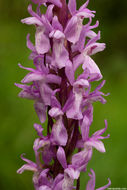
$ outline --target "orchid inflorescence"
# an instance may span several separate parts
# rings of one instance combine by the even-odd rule
[[[95,25],[91,25],[92,19],[94,16],[95,11],[91,11],[87,7],[89,0],[81,6],[79,10],[76,9],[76,0],[69,0],[68,5],[65,0],[32,0],[37,6],[36,13],[32,9],[32,5],[28,5],[28,11],[31,16],[22,20],[22,23],[35,26],[36,30],[35,37],[35,46],[30,40],[30,34],[27,35],[27,46],[32,52],[30,55],[30,59],[32,59],[34,64],[34,68],[27,68],[19,64],[20,67],[29,71],[29,72],[21,82],[23,84],[15,84],[22,89],[19,95],[20,97],[34,100],[34,107],[41,123],[45,123],[47,117],[47,136],[44,136],[42,125],[35,123],[34,127],[39,137],[35,140],[33,148],[35,153],[36,162],[35,163],[27,159],[22,155],[21,157],[26,163],[16,172],[21,173],[27,170],[34,171],[33,180],[34,186],[36,190],[65,190],[80,189],[80,172],[86,172],[88,163],[92,156],[93,148],[97,149],[100,152],[105,152],[105,148],[103,143],[101,140],[109,137],[109,134],[105,137],[102,136],[107,128],[107,122],[105,119],[105,128],[97,131],[91,136],[88,134],[93,120],[93,102],[100,101],[103,105],[107,101],[103,98],[108,94],[105,94],[100,91],[106,81],[103,81],[96,87],[94,91],[91,91],[92,82],[102,80],[102,75],[97,65],[90,56],[105,49],[105,44],[96,42],[100,39],[100,31],[96,34],[92,29],[97,28],[99,24],[98,20]],[[86,186],[86,190],[95,190],[95,173],[91,168],[90,179]],[[82,73],[77,77],[75,73],[79,67],[82,67]],[[108,188],[111,183],[109,179],[108,184],[103,187],[96,189],[99,190],[103,190]],[[46,13],[42,15],[41,10],[42,6],[47,7]],[[87,24],[83,25],[83,19],[89,20]],[[77,181],[76,185],[73,184]]]

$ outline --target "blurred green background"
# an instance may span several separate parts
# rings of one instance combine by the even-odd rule
[[[16,174],[16,171],[23,163],[20,158],[21,153],[25,152],[27,158],[34,160],[34,154],[32,148],[33,143],[36,136],[35,132],[33,128],[33,123],[38,122],[38,119],[34,111],[32,101],[21,99],[17,97],[19,90],[14,85],[15,82],[19,82],[25,76],[26,72],[18,68],[17,63],[21,63],[25,66],[31,66],[32,62],[28,60],[28,57],[30,52],[26,47],[26,36],[28,32],[32,33],[34,32],[33,28],[20,23],[21,18],[28,16],[27,10],[28,0],[0,0],[0,76],[1,82],[0,105],[1,109],[0,120],[1,124],[0,129],[0,190],[17,190],[32,190],[33,186],[31,181],[32,173],[26,172],[21,175]],[[96,187],[99,187],[107,183],[107,177],[111,179],[112,183],[111,187],[127,187],[127,108],[127,40],[127,0],[90,0],[89,8],[97,11],[95,21],[97,18],[100,22],[99,30],[101,30],[101,40],[107,44],[107,47],[105,51],[94,56],[95,60],[99,66],[107,82],[103,90],[105,93],[110,92],[110,96],[107,97],[107,105],[102,105],[99,103],[94,104],[94,121],[90,130],[93,132],[100,128],[104,128],[104,119],[108,119],[108,129],[107,133],[110,133],[111,137],[105,140],[106,153],[102,154],[94,150],[93,157],[89,164],[88,169],[93,168],[96,174]],[[88,173],[82,174],[81,185],[81,190],[85,190],[86,182],[88,179]],[[84,1],[78,0],[78,5],[82,4]]]

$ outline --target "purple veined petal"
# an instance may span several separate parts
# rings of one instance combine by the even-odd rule
[[[37,29],[35,37],[35,46],[38,54],[44,54],[48,52],[50,48],[50,42],[48,36],[47,37],[44,33],[44,28],[37,27]]]
[[[93,37],[94,39],[97,35],[94,31],[90,30],[86,32],[86,36],[92,39]]]
[[[86,34],[87,34],[85,26],[84,27],[83,25],[82,30],[80,34],[79,41],[78,41],[76,45],[75,43],[75,48],[74,46],[73,51],[77,51],[75,50],[82,52],[83,51],[86,38]]]
[[[86,18],[94,17],[95,16],[92,12],[92,11],[87,10],[89,9],[85,9],[81,11],[79,11],[75,14],[77,17]]]
[[[88,69],[85,69],[82,74],[78,76],[77,80],[84,79],[84,80],[88,80],[88,78],[90,75],[90,73]],[[89,89],[91,86],[89,82],[89,84]]]
[[[98,27],[99,25],[99,21],[97,20],[95,24],[91,26],[89,26],[89,28],[90,30]],[[99,33],[100,33],[100,32],[99,31]]]
[[[93,45],[96,41],[100,40],[100,32],[99,30],[98,34],[94,35],[96,36],[94,37],[88,41],[87,45],[86,43],[86,48],[91,45]]]
[[[42,73],[47,75],[49,72],[49,68],[48,67],[44,65],[44,55],[39,55],[35,57],[34,60],[34,64],[36,68],[36,70],[40,71]],[[47,63],[51,62],[47,59],[49,59],[47,55],[46,58],[46,63]]]
[[[31,165],[36,168],[36,164],[30,160],[24,157],[25,154],[22,154],[21,157],[21,159],[27,163],[27,164]]]
[[[47,174],[48,176],[49,169],[43,169],[40,171],[42,171],[39,176],[40,177],[36,177],[38,178],[36,182],[34,179],[34,183],[38,184],[37,185],[37,190],[41,187],[45,187],[43,186],[50,187],[51,185],[50,179],[49,181]]]
[[[89,0],[87,0],[80,8],[79,10],[81,11],[85,9],[88,5],[89,4]]]
[[[31,54],[30,52],[29,58],[30,60],[34,60],[38,55],[37,52],[32,52]]]
[[[87,190],[95,190],[95,174],[93,170],[91,168],[91,173],[93,174],[89,174],[90,178],[90,179],[87,184],[86,189]]]
[[[37,5],[36,12],[41,18],[41,14],[42,14],[40,9],[41,5],[41,3],[40,3]]]
[[[77,88],[79,93],[81,89],[82,92],[83,88],[89,88],[89,84],[88,80],[82,79],[77,80],[75,83],[74,81],[73,88],[74,86],[74,91],[77,91]]]
[[[46,17],[46,16],[42,14],[41,17],[42,22],[45,27],[45,28],[47,32],[48,33],[52,31],[53,29],[53,28],[49,21]]]
[[[45,16],[49,21],[50,23],[52,21],[53,15],[53,11],[54,5],[49,5],[46,12]]]
[[[65,112],[72,107],[73,103],[75,99],[74,94],[71,92],[68,99],[67,100],[62,110],[64,112]]]
[[[33,72],[29,73],[25,76],[25,78],[20,82],[25,83],[29,83],[35,81],[44,80],[45,78],[43,74],[42,76],[42,74],[38,72],[34,73],[36,72],[32,73]]]
[[[34,25],[43,26],[42,22],[39,20],[37,19],[39,18],[33,17],[27,17],[29,18],[22,19],[21,22],[26,24],[29,25]]]
[[[61,82],[61,77],[53,74],[48,74],[46,77],[46,82],[49,83],[59,84],[60,86]]]
[[[41,123],[44,123],[46,119],[46,108],[44,104],[40,102],[35,102],[34,107],[37,114]]]
[[[76,0],[69,0],[68,7],[71,14],[72,15],[74,15],[76,11]]]
[[[39,19],[41,23],[42,21],[39,15],[32,10],[32,5],[30,3],[28,6],[28,11],[30,15],[38,19],[38,21]]]
[[[30,40],[30,34],[28,34],[27,37],[27,47],[34,52],[36,52],[36,49],[32,42]]]
[[[74,71],[72,63],[69,59],[66,63],[65,70],[65,72],[69,82],[70,82],[71,85],[73,85],[74,81]]]
[[[81,109],[81,105],[83,98],[82,94],[80,93],[75,93],[74,100],[72,105],[66,112],[67,118],[73,118],[71,119],[81,120],[83,117]]]
[[[33,88],[32,85],[28,86],[29,85],[22,85],[18,84],[15,86],[19,86],[17,87],[24,89],[19,93],[19,97],[23,98],[32,99],[36,99],[40,97],[39,92],[34,92],[32,88]]]
[[[19,88],[23,89],[24,90],[29,90],[30,88],[30,86],[28,85],[21,84],[15,83],[13,84]]]
[[[86,47],[83,53],[89,55],[93,55],[104,50],[105,48],[105,43],[94,43]]]
[[[64,178],[56,184],[56,187],[55,185],[53,190],[63,190],[62,186]]]
[[[107,80],[103,80],[95,89],[95,91],[99,91],[104,85],[106,81]]]
[[[21,168],[17,170],[17,173],[21,174],[26,170],[30,171],[37,172],[37,168],[35,168],[35,167],[28,164],[26,164],[21,167]]]
[[[26,67],[22,66],[19,62],[18,66],[23,69],[33,72],[36,72],[36,70],[31,68]]]
[[[100,95],[96,95],[96,94],[92,96],[90,96],[88,97],[88,101],[92,103],[92,102],[96,102],[99,101],[103,104],[105,104],[107,101]]]
[[[80,152],[73,155],[72,158],[72,166],[80,171],[80,168],[86,164],[87,164],[90,159],[91,159],[92,155],[92,148],[87,149],[87,147],[85,150],[81,151]]]
[[[69,55],[67,50],[64,46],[64,39],[59,40],[55,40],[54,38],[53,51],[53,58],[51,63],[53,67],[54,66],[56,68],[62,69],[61,68],[65,67],[65,65],[69,58]]]
[[[54,154],[54,150],[52,146],[49,145],[51,144],[48,144],[44,146],[42,154],[42,158],[45,164],[48,165],[55,156],[56,158],[55,152]]]
[[[59,30],[55,30],[53,31],[49,34],[50,39],[51,38],[55,38],[57,40],[62,39],[66,38],[65,37],[64,33]]]
[[[67,168],[67,164],[65,152],[63,148],[61,147],[59,147],[57,153],[57,158],[60,163],[65,170]]]
[[[61,109],[57,107],[54,107],[50,109],[48,113],[49,113],[50,116],[55,118],[61,115],[63,115],[63,113]]]
[[[63,122],[62,121],[62,117],[60,117],[53,126],[51,134],[51,142],[55,145],[65,146],[67,142],[68,137],[66,129],[64,126]]]
[[[68,174],[64,173],[64,177],[62,185],[62,190],[72,190],[73,188],[73,186],[74,180],[70,178],[70,176]]]
[[[88,140],[89,134],[90,121],[88,117],[85,115],[83,119],[83,121],[80,127],[81,129],[81,133],[83,141],[84,141]]]
[[[24,90],[23,90],[17,95],[21,98],[24,98],[32,100],[36,99],[34,98],[36,97],[29,92]]]
[[[57,90],[54,90],[51,96],[51,107],[59,107],[57,108],[61,109],[61,105],[59,101],[57,99],[55,95],[56,93],[60,91],[60,89],[55,89]]]
[[[84,146],[87,147],[93,147],[97,149],[98,151],[103,153],[106,152],[103,142],[99,140],[94,140],[96,139],[92,138],[91,139],[85,142]]]
[[[83,28],[82,23],[82,19],[76,16],[73,16],[69,21],[64,31],[64,33],[68,41],[72,42],[74,44],[79,40],[80,34],[82,30],[82,26]]]
[[[60,23],[57,16],[54,16],[52,22],[52,26],[54,30],[58,30],[62,32],[63,32],[63,27]]]
[[[28,7],[28,11],[30,14],[31,15],[39,20],[42,24],[43,27],[44,25],[46,30],[51,32],[52,31],[52,27],[50,23],[46,17],[44,16],[46,15],[42,15],[41,17],[36,13],[32,10],[32,6],[31,3]]]
[[[75,72],[77,68],[82,64],[83,64],[84,60],[84,58],[83,54],[81,54],[77,55],[75,58],[74,56],[73,63],[74,70]]]
[[[42,141],[40,138],[36,138],[34,142],[33,148],[35,152],[36,151],[37,152],[40,148],[44,146],[45,142],[42,138]]]
[[[70,118],[78,120],[77,119],[79,120],[83,118],[81,107],[82,102],[83,98],[83,96],[84,88],[88,88],[89,86],[89,82],[87,80],[81,79],[77,81],[73,84],[73,87],[74,99],[71,106],[66,112],[67,117]]]
[[[26,164],[24,164],[18,171],[17,169],[17,173],[21,174],[26,170],[32,171],[35,172],[37,171],[37,165],[33,162],[29,160],[28,159],[23,157],[24,154],[22,154],[21,157],[22,160],[28,163]]]
[[[80,175],[80,172],[77,170],[76,170],[71,166],[67,168],[63,171],[68,174],[70,178],[74,180],[74,179],[78,179]]]
[[[102,129],[95,132],[92,136],[93,137],[97,137],[103,134],[107,129],[107,120],[105,120],[105,128]]]
[[[95,189],[98,190],[104,190],[108,188],[111,184],[111,181],[108,177],[108,184],[102,187]]]
[[[37,132],[38,136],[42,137],[43,136],[42,133],[43,129],[41,125],[35,123],[34,126],[34,127]]]
[[[50,107],[51,103],[51,98],[53,91],[47,84],[42,81],[40,81],[40,86],[39,84],[40,88],[41,97],[45,105],[48,106],[49,105]]]
[[[102,79],[102,75],[100,71],[100,70],[96,64],[93,60],[93,59],[86,55],[84,57],[84,62],[82,66],[83,69],[86,70],[84,69],[89,69],[90,73],[90,78],[97,78],[97,80],[98,80]]]
[[[52,188],[54,190],[61,190],[61,185],[62,187],[61,183],[63,179],[64,175],[63,177],[63,174],[58,174],[54,180]]]
[[[47,147],[46,148],[48,147],[49,150],[50,146],[50,141],[48,137],[44,137],[43,135],[43,138],[39,138],[35,139],[33,147],[34,151],[38,153],[36,154],[40,153],[37,151],[41,148],[45,149],[43,148]],[[47,154],[47,156],[48,156],[48,155]]]
[[[36,97],[31,91],[31,90],[30,86],[26,85],[17,84],[15,83],[16,86],[23,89],[19,94],[18,96],[22,98],[32,99],[30,100],[32,100],[36,98]]]
[[[105,121],[105,128],[102,129],[95,132],[92,136],[93,138],[100,139],[105,139],[110,137],[110,134],[109,134],[105,137],[101,136],[107,129],[107,124],[108,126],[107,121],[106,119]]]

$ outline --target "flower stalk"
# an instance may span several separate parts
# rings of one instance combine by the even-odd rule
[[[22,155],[21,157],[26,163],[16,172],[21,173],[27,170],[34,171],[33,180],[34,186],[36,190],[80,190],[80,172],[87,172],[87,166],[92,157],[93,149],[94,148],[103,153],[106,151],[103,143],[101,140],[109,137],[109,134],[105,137],[102,136],[107,128],[107,122],[105,119],[105,128],[97,131],[90,137],[89,133],[93,119],[93,103],[99,101],[103,104],[107,103],[103,96],[107,95],[100,91],[106,81],[102,81],[98,87],[91,92],[91,84],[102,79],[102,75],[100,70],[97,65],[90,56],[105,49],[105,44],[97,42],[100,38],[100,32],[96,33],[92,30],[98,26],[99,22],[97,21],[95,25],[91,25],[92,19],[94,16],[95,11],[92,11],[87,8],[89,0],[87,0],[77,11],[76,4],[76,0],[69,0],[67,4],[65,0],[32,0],[33,3],[37,4],[37,10],[35,13],[32,9],[32,5],[28,5],[28,11],[31,16],[22,20],[22,23],[35,26],[36,31],[35,36],[35,45],[30,40],[30,34],[27,35],[27,46],[31,51],[30,58],[33,62],[34,68],[26,68],[19,64],[20,67],[29,71],[22,81],[22,84],[16,84],[21,90],[18,97],[32,99],[34,102],[34,107],[39,119],[39,124],[34,124],[34,127],[39,137],[35,141],[33,147],[35,154],[36,161],[35,163],[27,159]],[[95,173],[91,168],[90,179],[86,186],[86,190],[95,190]],[[47,119],[47,135],[43,135],[43,124]],[[82,68],[82,72],[77,78],[75,74],[80,65]],[[45,5],[47,8],[47,12],[43,14],[40,9]],[[112,182],[109,180],[108,184],[98,189],[107,189]],[[83,26],[83,20],[88,18],[88,23]],[[76,186],[74,186],[74,181],[77,181]]]

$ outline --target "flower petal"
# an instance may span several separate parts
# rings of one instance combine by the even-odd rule
[[[55,145],[65,146],[67,142],[68,137],[66,129],[64,126],[63,121],[62,123],[62,118],[60,117],[53,126],[51,136],[51,142]]]
[[[43,136],[42,133],[43,129],[41,125],[35,123],[34,126],[34,127],[37,132],[38,136],[42,137]]]
[[[74,15],[76,11],[76,0],[69,0],[68,7],[71,14],[72,15]]]
[[[93,60],[93,58],[92,60],[89,56],[85,55],[84,58],[84,62],[82,68],[85,69],[83,70],[88,69],[90,73],[90,77],[91,79],[96,78],[98,78],[95,80],[99,80],[102,79],[102,75],[100,70],[96,64]]]
[[[61,147],[59,147],[57,153],[57,158],[64,169],[68,168],[67,167],[67,164],[65,152],[63,148]]]
[[[74,81],[74,71],[72,63],[69,59],[66,63],[65,70],[66,75],[71,85],[73,85]]]
[[[27,164],[23,165],[19,170],[18,168],[17,173],[21,174],[26,170],[30,171],[37,172],[37,168],[31,165]]]
[[[91,138],[90,140],[85,142],[84,146],[87,147],[93,147],[97,149],[99,151],[103,153],[106,152],[103,142],[98,140],[95,140]]]
[[[48,20],[49,20],[50,23],[53,17],[53,11],[54,5],[49,5],[47,8],[46,14],[45,15]]]
[[[42,26],[43,25],[41,21],[35,17],[27,17],[29,18],[22,19],[21,22],[26,24],[29,25],[35,25]]]
[[[55,118],[61,115],[63,115],[63,112],[61,111],[62,110],[57,107],[54,107],[50,109],[49,112],[48,112],[50,116]]]
[[[30,39],[30,34],[28,34],[27,37],[27,47],[31,50],[35,52],[36,50],[35,46],[33,44],[30,40],[29,37]]]
[[[91,173],[93,174],[89,174],[90,178],[90,179],[87,184],[86,189],[87,190],[95,190],[95,174],[93,170],[91,168]]]
[[[81,173],[77,170],[76,170],[70,166],[71,167],[69,167],[63,171],[66,173],[70,176],[71,179],[78,179],[80,174]]]
[[[108,179],[108,184],[102,187],[95,189],[98,190],[104,190],[108,188],[111,184],[111,182],[109,178]]]
[[[82,19],[78,18],[77,16],[73,16],[69,21],[65,29],[64,33],[68,41],[72,42],[74,44],[79,40],[80,34],[82,30]]]
[[[44,79],[44,75],[41,74],[43,73],[35,72],[34,73],[32,72],[30,73],[28,73],[21,82],[24,83],[29,83],[34,81],[38,81]]]
[[[36,32],[35,39],[35,46],[38,53],[39,54],[44,54],[48,52],[50,48],[50,44],[48,36],[47,37],[44,33],[44,29],[43,29],[39,27],[38,27]]]
[[[37,114],[39,118],[41,123],[44,123],[46,119],[46,108],[43,103],[39,102],[35,102],[34,107]]]

